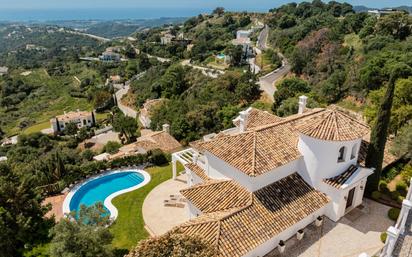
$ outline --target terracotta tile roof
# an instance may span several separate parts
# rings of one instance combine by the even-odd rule
[[[233,180],[209,180],[205,182],[180,191],[184,197],[190,200],[193,205],[203,213],[207,213],[226,210],[241,207],[247,205],[251,200],[251,193],[249,192]]]
[[[198,176],[198,177],[204,181],[211,179],[206,175],[206,174],[205,170],[198,165],[194,163],[189,163],[185,165],[185,166]]]
[[[250,130],[250,129],[264,125],[272,124],[283,120],[282,118],[275,115],[269,113],[269,112],[261,110],[254,108],[250,108],[247,119],[246,124],[246,130]],[[240,123],[239,119],[235,119],[234,124],[235,126],[239,127]]]
[[[248,131],[243,133],[216,138],[210,141],[204,142],[199,144],[200,148],[209,152],[250,176],[257,176],[297,159],[301,156],[297,148],[297,135],[294,131],[293,127],[287,124],[280,126],[275,126]]]
[[[174,231],[178,233],[182,233],[199,236],[210,243],[216,246],[219,252],[219,256],[230,257],[236,257],[245,255],[252,250],[326,205],[330,200],[323,194],[310,187],[296,172],[267,186],[257,191],[250,195],[244,195],[251,200],[244,203],[244,206],[204,214],[177,227]],[[214,197],[209,199],[215,206],[220,204]],[[210,188],[210,192],[203,191],[204,194],[214,193],[213,187],[206,187]],[[223,207],[231,206],[224,202]],[[219,192],[226,194],[220,187]],[[228,187],[234,186],[227,182]]]
[[[333,108],[334,109],[326,109],[318,114],[314,115],[307,119],[301,124],[297,128],[301,133],[311,137],[323,140],[338,141],[348,141],[357,139],[362,138],[365,134],[369,133],[369,128],[367,125],[337,109]]]
[[[177,150],[183,146],[172,136],[168,133],[164,131],[159,131],[157,132],[153,132],[143,136],[139,137],[136,142],[126,145],[125,145],[119,149],[119,152],[110,156],[110,159],[114,159],[130,155],[137,153],[144,153],[151,150],[159,149],[165,152],[172,152]]]
[[[77,112],[72,111],[61,115],[56,116],[57,119],[63,121],[69,121],[82,118],[86,118],[91,117],[91,112],[83,111],[75,111]],[[53,120],[55,119],[50,119]]]
[[[358,169],[359,168],[354,165],[351,165],[348,169],[339,175],[331,178],[323,179],[323,181],[327,184],[337,188],[341,188],[346,182]]]

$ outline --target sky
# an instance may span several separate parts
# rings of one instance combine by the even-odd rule
[[[282,0],[198,0],[0,0],[0,9],[71,9],[94,8],[178,8],[188,8],[209,9],[218,6],[222,6],[229,10],[266,10],[292,1]],[[365,5],[365,6],[378,8],[385,7],[391,7],[403,5],[412,5],[412,0],[348,0],[346,1],[353,5]]]

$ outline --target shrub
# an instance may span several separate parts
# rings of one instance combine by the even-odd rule
[[[385,180],[381,180],[379,183],[379,191],[386,194],[387,193],[389,192],[388,185],[386,181]]]
[[[397,191],[392,191],[394,192],[391,192],[390,196],[392,200],[397,200],[398,198],[401,194]]]
[[[400,193],[400,195],[405,196],[406,196],[407,192],[407,184],[405,182],[401,181],[397,183],[396,186],[396,191]]]
[[[395,221],[397,220],[400,213],[400,209],[398,208],[393,208],[389,209],[388,213],[388,217],[392,220]]]
[[[123,146],[119,143],[114,141],[109,141],[104,147],[104,151],[110,154],[114,154],[118,152],[120,147]]]
[[[373,191],[371,195],[372,199],[377,200],[379,200],[381,197],[381,192],[377,191]]]
[[[386,242],[387,234],[386,232],[382,232],[380,236],[381,241],[384,243]]]
[[[158,149],[154,149],[148,153],[149,157],[149,162],[155,165],[163,165],[168,163],[169,161],[167,155],[160,150]]]
[[[403,204],[402,203],[405,198],[404,196],[399,196],[397,199],[397,203],[399,204]]]
[[[400,174],[401,174],[403,181],[408,185],[409,185],[411,177],[412,177],[412,165],[408,164],[404,166]]]

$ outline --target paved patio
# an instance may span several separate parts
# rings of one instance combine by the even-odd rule
[[[171,198],[170,195],[180,194],[179,191],[187,187],[185,174],[177,176],[177,180],[170,179],[162,183],[153,189],[144,200],[142,211],[145,224],[147,231],[153,236],[161,235],[168,231],[172,228],[188,220],[189,220],[189,211],[186,204],[183,208],[175,207],[165,207],[163,201]]]
[[[377,253],[384,245],[380,240],[380,233],[386,230],[389,226],[393,225],[393,221],[387,218],[387,212],[391,208],[365,198],[363,207],[360,207],[353,210],[336,223],[326,218],[324,219],[324,223],[321,227],[317,227],[313,224],[305,228],[305,235],[303,240],[298,242],[295,236],[286,242],[286,251],[281,255],[276,248],[265,257],[281,257],[279,256],[298,257],[356,257],[364,251],[371,256]]]
[[[63,194],[61,194],[49,197],[46,198],[42,203],[42,205],[46,205],[50,203],[52,207],[52,209],[44,216],[48,217],[52,217],[54,215],[56,221],[59,221],[63,216],[63,208],[62,208],[64,200],[67,195],[67,193]]]

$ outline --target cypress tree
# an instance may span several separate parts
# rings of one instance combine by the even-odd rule
[[[379,181],[381,176],[385,145],[387,140],[388,129],[395,88],[395,83],[397,79],[407,76],[412,73],[412,69],[407,65],[403,63],[396,65],[392,70],[385,95],[378,111],[377,117],[371,133],[371,137],[367,152],[367,155],[365,159],[365,165],[366,167],[375,169],[374,173],[367,179],[367,193],[370,193],[378,189]]]

